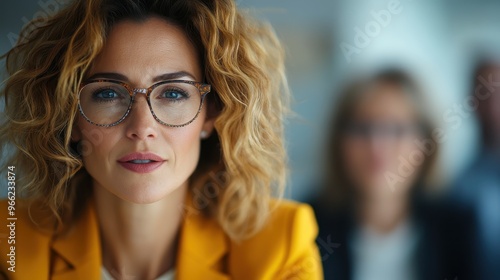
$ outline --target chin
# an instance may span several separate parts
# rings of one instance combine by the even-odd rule
[[[124,194],[123,190],[118,190],[115,192],[113,192],[117,197],[125,201],[136,204],[149,204],[154,203],[163,199],[173,192],[177,188],[168,187],[164,185],[152,185],[148,186],[143,184],[142,185],[129,187],[129,191]]]

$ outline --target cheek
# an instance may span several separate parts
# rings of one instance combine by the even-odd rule
[[[200,148],[200,135],[201,127],[196,126],[195,123],[191,123],[191,124],[185,127],[181,128],[175,128],[175,133],[170,136],[171,141],[170,142],[174,155],[174,165],[176,169],[181,168],[187,167],[187,166],[191,167],[196,166],[199,158]]]
[[[357,173],[367,171],[371,168],[369,167],[374,164],[374,153],[371,148],[369,143],[363,140],[352,138],[354,139],[346,139],[342,147],[343,159],[345,163],[347,168]]]
[[[402,142],[398,150],[397,154],[393,156],[394,160],[394,164],[398,169],[398,171],[403,170],[407,170],[411,173],[409,177],[413,178],[418,172],[421,168],[421,166],[425,160],[425,154],[417,145],[414,140],[417,136],[415,138],[409,139]]]
[[[344,141],[344,142],[341,149],[342,155],[343,160],[347,168],[347,170],[354,170],[359,168],[359,163],[362,156],[360,152],[359,145],[357,145],[352,141]]]
[[[348,178],[355,183],[360,183],[357,182],[361,174],[365,173],[366,167],[366,152],[364,152],[362,143],[357,142],[354,140],[345,140],[341,146],[341,155],[343,167],[347,174],[346,174]],[[361,176],[363,178],[366,176]]]
[[[78,123],[78,127],[81,137],[78,147],[79,152],[82,156],[85,167],[90,173],[95,173],[100,171],[105,171],[106,169],[101,167],[107,164],[108,160],[107,159],[111,152],[111,151],[116,145],[120,139],[120,134],[116,132],[117,128],[108,128],[98,127],[91,124],[84,120],[80,116]]]
[[[181,180],[187,180],[189,176],[193,173],[199,161],[200,149],[200,135],[205,118],[205,114],[203,110],[196,120],[184,127],[169,129],[169,134],[165,136],[169,138],[169,144],[172,150],[174,156],[173,161],[173,166],[175,174],[179,174]]]
[[[418,148],[410,139],[406,140],[401,142],[403,143],[400,143],[397,155],[392,155],[395,156],[399,156],[407,158],[415,149],[419,149]]]

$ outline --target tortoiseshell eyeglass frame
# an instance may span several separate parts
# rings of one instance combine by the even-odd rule
[[[94,125],[102,127],[110,127],[115,126],[122,122],[130,113],[136,94],[139,93],[146,95],[147,102],[151,113],[155,119],[157,121],[161,124],[171,127],[183,127],[188,125],[194,121],[198,116],[202,109],[204,100],[206,96],[211,90],[211,85],[205,83],[186,80],[171,80],[158,82],[147,88],[135,88],[128,84],[120,81],[109,79],[95,79],[82,83],[80,86],[78,94],[78,106],[80,114],[84,117],[85,120]],[[184,83],[194,85],[198,90],[201,97],[200,104],[195,116],[189,121],[183,124],[175,125],[166,123],[159,119],[154,112],[150,100],[150,93],[157,87],[169,83]],[[100,82],[114,83],[123,86],[128,92],[130,96],[130,101],[126,112],[119,120],[111,124],[99,124],[90,120],[84,113],[80,103],[80,95],[83,88],[87,85],[93,83],[102,83]]]

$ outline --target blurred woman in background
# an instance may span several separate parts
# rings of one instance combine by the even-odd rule
[[[439,131],[435,129],[419,87],[407,74],[397,69],[388,69],[368,78],[356,80],[346,88],[341,97],[334,115],[327,156],[327,183],[320,199],[313,203],[320,228],[320,234],[317,240],[321,250],[326,279],[382,280],[441,279],[468,279],[467,264],[463,261],[467,256],[467,244],[461,243],[466,232],[459,231],[465,222],[458,221],[456,213],[440,204],[432,203],[424,194],[431,190],[432,182],[436,177],[435,167],[438,154]]]

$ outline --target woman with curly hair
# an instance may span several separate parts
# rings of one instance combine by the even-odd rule
[[[317,228],[311,208],[306,205],[280,200],[286,177],[286,159],[283,141],[283,119],[287,109],[288,92],[281,46],[270,27],[251,20],[229,0],[168,1],[140,0],[89,0],[75,1],[44,22],[35,21],[25,27],[16,46],[5,55],[8,77],[1,95],[5,103],[5,114],[0,129],[1,156],[10,167],[15,165],[17,200],[2,200],[1,209],[15,201],[16,237],[14,246],[0,246],[0,268],[3,275],[11,279],[318,279],[322,273],[319,255],[314,242]],[[0,211],[1,220],[6,220],[7,211]]]

